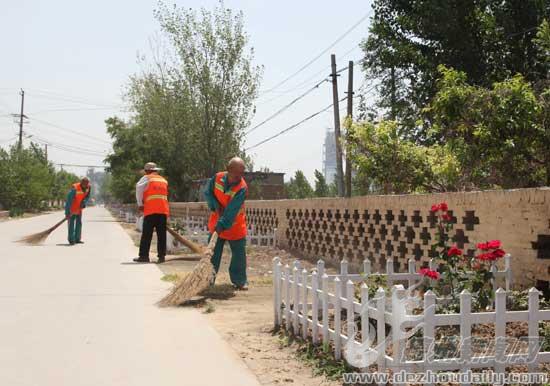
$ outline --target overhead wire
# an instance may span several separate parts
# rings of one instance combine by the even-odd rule
[[[69,132],[100,142],[105,143],[110,145],[112,143],[111,142],[99,138],[85,133],[64,127],[58,125],[53,123],[36,118],[33,116],[29,116],[29,120],[33,120],[52,127]]]
[[[327,79],[323,79],[323,80],[318,82],[304,93],[294,99],[289,103],[281,108],[264,120],[258,124],[253,127],[244,134],[247,135],[254,131],[279,115],[285,111],[297,102],[315,90],[318,89],[321,84],[327,81]]]
[[[346,31],[340,36],[332,43],[326,48],[292,74],[281,81],[261,94],[270,92],[278,88],[300,73],[311,65],[342,40],[350,33],[361,24],[369,17],[372,12],[372,8]]]
[[[257,147],[278,137],[290,131],[304,123],[310,120],[326,111],[333,106],[332,102],[331,104],[324,108],[308,116],[300,121],[277,133],[251,146],[244,149],[246,151],[250,150]],[[338,101],[340,103],[348,98],[345,97]]]

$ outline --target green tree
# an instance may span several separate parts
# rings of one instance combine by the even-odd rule
[[[296,170],[294,178],[291,178],[289,182],[285,184],[287,194],[290,199],[299,199],[310,198],[314,196],[314,192],[312,188],[304,174],[301,170]]]
[[[550,183],[550,129],[548,121],[548,105],[550,93],[550,88],[538,96],[530,84],[520,74],[501,82],[497,82],[490,89],[469,84],[465,73],[441,66],[440,71],[442,76],[438,83],[439,90],[431,104],[424,111],[427,118],[433,123],[430,135],[433,141],[448,146],[460,161],[462,178],[469,182],[469,187],[478,187],[491,186],[509,188],[538,186]]]
[[[51,164],[47,163],[44,151],[38,146],[32,143],[29,148],[19,149],[17,145],[13,145],[9,151],[0,150],[0,189],[0,204],[15,213],[28,210],[37,210],[46,207],[47,203],[51,198],[51,194],[54,181],[54,170]]]
[[[124,122],[116,118],[107,119],[107,128],[113,140],[113,152],[107,159],[113,179],[111,187],[115,196],[122,201],[132,200],[135,181],[139,178],[139,171],[145,162],[154,161],[164,168],[163,174],[169,178],[171,199],[186,200],[193,180],[212,176],[216,171],[224,169],[227,161],[233,156],[240,155],[247,160],[246,154],[241,150],[244,130],[249,125],[262,68],[253,65],[253,50],[248,48],[248,37],[244,30],[243,15],[225,8],[222,1],[212,12],[204,8],[198,11],[186,8],[169,7],[161,2],[154,14],[161,27],[163,41],[157,43],[157,53],[151,65],[144,64],[142,73],[131,76],[126,97],[134,114],[130,121]]]
[[[355,178],[355,185],[359,192],[364,194],[369,192],[389,194],[393,193],[434,192],[456,190],[459,177],[459,166],[455,157],[447,146],[434,145],[430,147],[419,145],[412,141],[400,136],[398,126],[395,121],[383,121],[376,124],[368,122],[353,125],[350,131],[350,140],[347,148],[353,161],[357,168],[357,174]]]
[[[399,121],[401,128],[408,137],[424,141],[429,125],[418,125],[419,111],[429,103],[437,91],[438,67],[441,63],[465,73],[471,84],[489,88],[495,82],[500,82],[520,72],[529,82],[537,82],[549,72],[543,61],[545,53],[537,47],[537,28],[550,14],[550,2],[538,0],[452,0],[448,1],[430,0],[403,1],[399,0],[374,0],[374,15],[370,28],[369,36],[362,44],[365,55],[364,69],[369,77],[380,80],[379,95],[379,106],[387,111],[387,117]]]
[[[320,171],[316,170],[315,171],[314,173],[315,177],[315,189],[314,193],[316,197],[326,197],[330,196],[330,190],[328,185],[324,176]]]

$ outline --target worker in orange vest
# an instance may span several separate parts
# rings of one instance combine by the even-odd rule
[[[138,258],[132,259],[136,262],[141,263],[149,263],[149,251],[154,229],[157,234],[157,249],[158,263],[164,263],[166,254],[166,241],[167,221],[169,214],[168,189],[168,183],[166,179],[159,175],[160,168],[153,162],[147,162],[144,167],[144,175],[136,185],[136,198],[139,210],[143,213],[144,218]]]
[[[65,205],[65,214],[68,221],[68,240],[70,245],[76,245],[74,244],[85,243],[81,240],[82,226],[82,211],[85,207],[90,196],[91,189],[89,180],[87,177],[83,177],[79,183],[73,184],[71,189],[68,194]]]
[[[206,201],[211,212],[208,227],[211,235],[215,230],[218,234],[218,238],[211,261],[217,274],[219,269],[224,245],[227,240],[230,246],[232,255],[229,269],[230,279],[236,289],[241,290],[248,290],[246,267],[246,241],[247,229],[244,202],[247,196],[248,188],[244,179],[245,165],[241,158],[236,157],[230,160],[226,172],[220,172],[210,179],[204,191]]]

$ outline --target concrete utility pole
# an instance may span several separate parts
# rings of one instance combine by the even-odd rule
[[[336,166],[337,164],[336,182],[338,194],[339,197],[344,197],[344,181],[343,176],[342,153],[340,138],[341,137],[340,126],[339,100],[338,95],[338,91],[336,63],[336,59],[335,54],[331,54],[331,65],[332,71],[331,73],[333,89],[334,122],[334,127],[336,147]]]
[[[347,117],[350,121],[353,117],[353,94],[354,96],[353,87],[353,70],[354,62],[349,60],[348,69],[348,80],[347,103]],[[346,197],[351,197],[352,189],[352,176],[351,159],[348,151],[346,151],[345,180],[345,185]],[[346,132],[346,139],[350,140],[349,139],[349,127]]]
[[[47,164],[48,161],[48,144],[43,145],[45,146],[45,158]]]
[[[23,131],[24,108],[24,91],[22,88],[20,93],[21,97],[21,104],[19,126],[19,142],[18,147],[20,151],[22,149]]]

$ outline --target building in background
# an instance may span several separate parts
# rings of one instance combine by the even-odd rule
[[[288,198],[286,196],[284,182],[284,177],[285,173],[281,173],[257,171],[255,172],[245,172],[244,177],[249,189],[247,199],[252,200],[275,200]],[[203,179],[199,180],[193,181],[193,186],[190,192],[189,201],[205,201],[203,192],[208,179]]]
[[[336,143],[335,138],[334,131],[330,129],[327,129],[324,142],[323,149],[323,173],[327,183],[329,185],[335,182],[337,172],[336,157]]]

